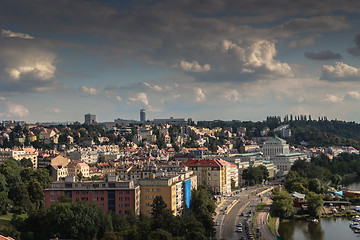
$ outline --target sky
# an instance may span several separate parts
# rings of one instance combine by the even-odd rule
[[[84,122],[85,113],[96,114],[98,122],[111,121],[117,118],[139,120],[139,110],[145,108],[148,119],[161,118],[192,118],[196,120],[262,120],[269,116],[283,116],[287,114],[309,114],[313,117],[326,116],[330,119],[360,122],[360,1],[356,0],[207,0],[137,0],[107,1],[87,0],[13,0],[1,1],[0,16],[0,120],[24,120],[28,122],[75,121]]]

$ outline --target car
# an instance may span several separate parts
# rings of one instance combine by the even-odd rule
[[[242,228],[240,226],[239,229],[238,227],[236,231],[241,233],[242,232]]]
[[[244,216],[244,213],[241,213],[240,216]]]
[[[237,225],[238,227],[242,227],[242,223],[238,223]]]
[[[215,222],[214,224],[215,226],[219,226],[219,222]]]
[[[246,240],[246,238],[247,237],[243,236],[242,235],[241,240]]]

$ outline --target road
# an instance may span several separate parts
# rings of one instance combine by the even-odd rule
[[[246,219],[250,222],[250,227],[253,220],[253,214],[249,214],[249,212],[254,213],[254,212],[257,205],[261,200],[260,196],[255,195],[269,188],[269,186],[263,186],[259,187],[252,187],[247,190],[233,194],[227,197],[223,197],[222,202],[216,210],[217,214],[214,221],[219,223],[219,226],[215,227],[217,231],[216,236],[217,239],[223,239],[232,240],[239,239],[243,236],[246,236],[245,230],[244,223]],[[243,226],[242,227],[243,232],[237,232],[237,226],[240,222]]]

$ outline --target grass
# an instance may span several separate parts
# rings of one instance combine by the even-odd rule
[[[276,222],[278,218],[279,217],[272,217],[269,213],[268,218],[268,222],[267,220],[268,227],[271,232],[274,236],[277,236],[276,231]]]
[[[0,215],[0,220],[6,221],[10,221],[15,214],[13,213],[9,213],[5,215]],[[21,214],[19,215],[18,216],[24,219],[27,218],[27,214]]]

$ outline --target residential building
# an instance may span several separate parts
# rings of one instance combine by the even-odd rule
[[[221,159],[195,159],[191,160],[187,160],[184,164],[189,167],[189,170],[192,170],[197,177],[198,185],[204,184],[208,186],[212,189],[215,194],[226,194],[231,192],[231,169],[228,167],[229,163]]]
[[[69,196],[74,203],[79,200],[88,203],[93,202],[97,204],[103,211],[108,213],[125,214],[130,210],[134,210],[136,215],[140,215],[140,187],[135,185],[132,181],[119,181],[116,176],[109,176],[107,181],[76,181],[74,177],[68,177],[63,181],[57,181],[52,183],[51,187],[44,190],[45,196],[45,208],[49,207],[52,204],[57,202],[59,197],[63,194]]]
[[[190,174],[193,173],[185,173],[183,174],[179,174],[172,176],[156,177],[144,179],[140,179],[139,183],[141,191],[141,213],[148,216],[151,214],[152,207],[151,206],[156,196],[161,196],[166,204],[168,209],[172,211],[174,215],[180,215],[183,204],[186,204],[190,208],[191,190],[197,187],[196,181],[196,176]]]
[[[80,173],[84,178],[88,178],[89,176],[89,166],[85,162],[77,161],[72,161],[74,162],[70,162],[67,166],[69,176],[78,176]]]

